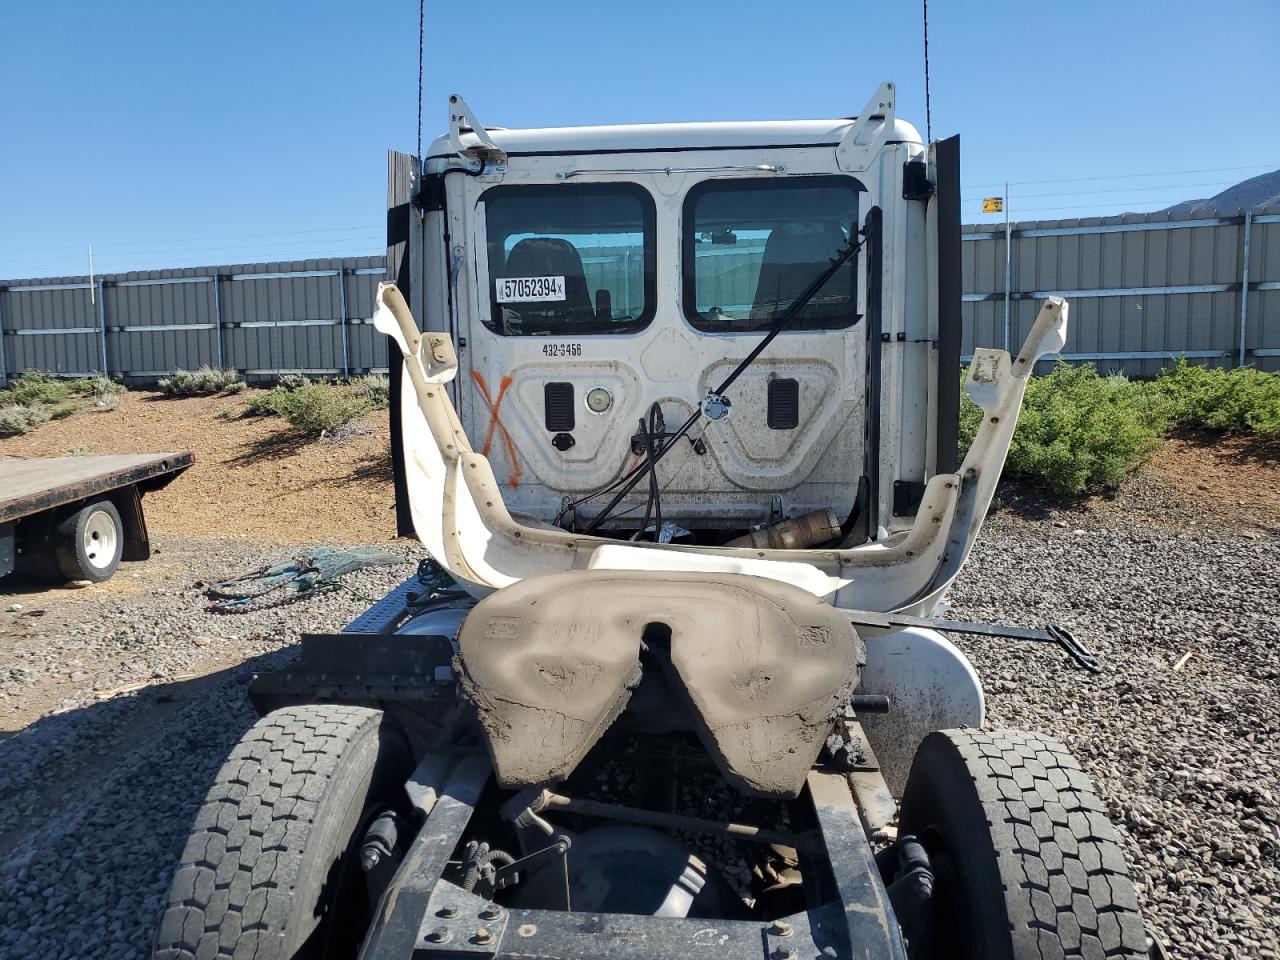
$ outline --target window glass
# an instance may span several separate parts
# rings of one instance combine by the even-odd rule
[[[486,326],[499,334],[512,336],[585,335],[632,332],[646,326],[654,313],[654,207],[650,195],[638,185],[616,184],[496,187],[484,194],[490,282],[490,311]]]
[[[687,318],[696,328],[714,332],[747,332],[764,330],[816,280],[856,232],[858,221],[858,186],[847,177],[808,177],[790,179],[709,181],[691,188],[684,210],[684,299]],[[788,329],[836,329],[857,322],[856,255],[830,278],[790,324]]]

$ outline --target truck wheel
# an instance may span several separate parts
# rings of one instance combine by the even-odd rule
[[[412,754],[402,734],[379,710],[335,705],[305,705],[273,711],[257,722],[231,752],[200,810],[175,873],[156,936],[153,956],[158,960],[190,960],[207,957],[264,960],[302,960],[354,958],[369,923],[371,906],[358,849],[370,819],[389,807],[406,811],[403,785],[413,770]]]
[[[1086,775],[1060,741],[1024,731],[947,730],[928,735],[916,753],[902,799],[899,834],[915,834],[929,852],[935,878],[928,931],[908,950],[912,960],[959,957],[974,960],[1039,960],[1043,957],[1102,957],[1138,960],[1149,955],[1136,895],[1112,826]]]
[[[113,575],[120,561],[124,544],[123,524],[115,505],[109,500],[99,500],[83,507],[60,520],[53,531],[54,558],[59,572],[68,580],[104,581]]]

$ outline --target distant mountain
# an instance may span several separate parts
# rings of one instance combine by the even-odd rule
[[[1178,215],[1205,216],[1234,214],[1263,207],[1280,207],[1280,170],[1250,178],[1226,189],[1211,198],[1185,201],[1166,208],[1165,212]]]

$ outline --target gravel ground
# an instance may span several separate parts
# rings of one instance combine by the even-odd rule
[[[992,520],[952,598],[958,615],[1032,624],[1058,618],[1105,657],[1109,671],[1097,677],[1067,666],[1053,649],[994,640],[963,642],[986,684],[991,723],[1045,729],[1067,741],[1094,777],[1126,844],[1150,926],[1169,941],[1173,957],[1275,958],[1280,885],[1277,851],[1280,820],[1280,631],[1274,614],[1280,604],[1280,537],[1109,523],[1110,529],[1055,526],[1050,518],[1034,524],[1005,514]],[[0,958],[145,958],[159,904],[197,805],[227,751],[254,719],[243,692],[251,674],[282,662],[298,632],[344,624],[368,604],[349,593],[332,594],[285,608],[233,618],[204,614],[189,577],[174,576],[150,589],[41,619],[42,650],[0,676],[0,692],[16,697],[77,657],[99,674],[93,685],[0,745]],[[201,558],[200,571],[231,571],[280,558],[249,547],[201,544],[176,547],[179,558]],[[409,574],[417,550],[397,546],[407,563],[352,576],[349,584],[364,596],[378,596]],[[99,700],[121,683],[151,681],[139,692]]]
[[[35,684],[50,672],[65,672],[67,652],[96,676],[93,685],[59,704],[60,713],[45,717],[0,744],[0,959],[146,958],[159,908],[194,814],[225,755],[256,718],[244,694],[251,676],[286,661],[299,633],[341,627],[369,606],[364,597],[380,597],[413,573],[420,549],[407,543],[386,548],[406,558],[404,563],[357,572],[344,579],[353,592],[334,592],[288,606],[241,615],[203,613],[203,595],[190,576],[168,578],[143,593],[88,604],[75,597],[39,620],[43,650],[18,666],[22,678],[0,683],[12,697],[23,682]],[[169,546],[163,555],[210,579],[289,558],[288,552],[228,543],[186,543]],[[99,701],[99,693],[144,678],[154,684],[136,693]],[[216,671],[204,677],[176,679],[211,667]]]
[[[1027,625],[1058,619],[1102,655],[1108,670],[1097,676],[1068,665],[1051,647],[960,639],[983,679],[991,725],[1047,730],[1065,741],[1092,776],[1124,843],[1150,929],[1167,941],[1174,957],[1276,958],[1280,911],[1280,636],[1280,538],[1207,531],[1181,532],[1134,525],[1127,529],[1064,528],[997,517],[990,525],[951,597],[955,616]]]

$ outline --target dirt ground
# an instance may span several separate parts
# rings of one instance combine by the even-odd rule
[[[115,410],[86,412],[45,424],[26,435],[0,439],[0,456],[45,457],[87,454],[194,451],[197,463],[165,489],[146,495],[144,506],[151,535],[163,537],[235,539],[268,543],[376,543],[394,538],[394,514],[386,411],[369,414],[354,437],[341,443],[296,436],[278,417],[228,418],[242,410],[251,391],[224,397],[168,398],[157,393],[129,391]]]
[[[0,456],[64,456],[68,454],[195,451],[196,465],[163,490],[148,495],[145,505],[150,532],[161,537],[226,539],[272,544],[379,543],[395,538],[387,413],[370,414],[352,439],[339,443],[296,436],[279,418],[235,418],[250,395],[172,399],[153,392],[130,391],[114,411],[90,411],[43,425],[28,435],[0,439]],[[1187,433],[1166,440],[1142,473],[1118,493],[1056,504],[1041,491],[1009,489],[998,498],[1009,506],[1114,520],[1122,514],[1171,526],[1224,525],[1280,533],[1280,443],[1261,443],[1250,438]]]
[[[1165,483],[1186,502],[1212,508],[1220,517],[1247,525],[1254,524],[1280,531],[1280,441],[1262,442],[1247,436],[1224,437],[1205,433],[1186,433],[1170,439],[1156,452],[1147,468],[1147,473]]]
[[[40,643],[40,636],[59,622],[86,621],[103,609],[141,595],[188,589],[196,580],[215,580],[262,563],[284,561],[309,543],[383,543],[395,538],[386,413],[371,414],[352,438],[342,443],[298,438],[276,417],[235,418],[248,396],[173,399],[149,392],[128,392],[116,410],[87,412],[45,424],[26,436],[0,439],[0,456],[62,456],[71,454],[194,450],[197,463],[165,489],[148,494],[144,502],[153,543],[153,557],[145,563],[125,563],[110,581],[85,587],[34,585],[9,578],[0,587],[5,616],[0,619],[0,684]],[[997,495],[996,512],[1073,528],[1145,525],[1182,530],[1224,528],[1260,537],[1280,533],[1280,458],[1275,450],[1240,439],[1188,434],[1166,441],[1143,473],[1112,494],[1081,501],[1056,500],[1043,492],[1006,483]],[[115,650],[84,650],[56,669],[23,679],[21,697],[0,697],[0,738],[77,697],[110,697],[144,684],[148,677],[115,676]],[[233,642],[193,651],[184,673],[199,676],[227,667],[248,651]]]

